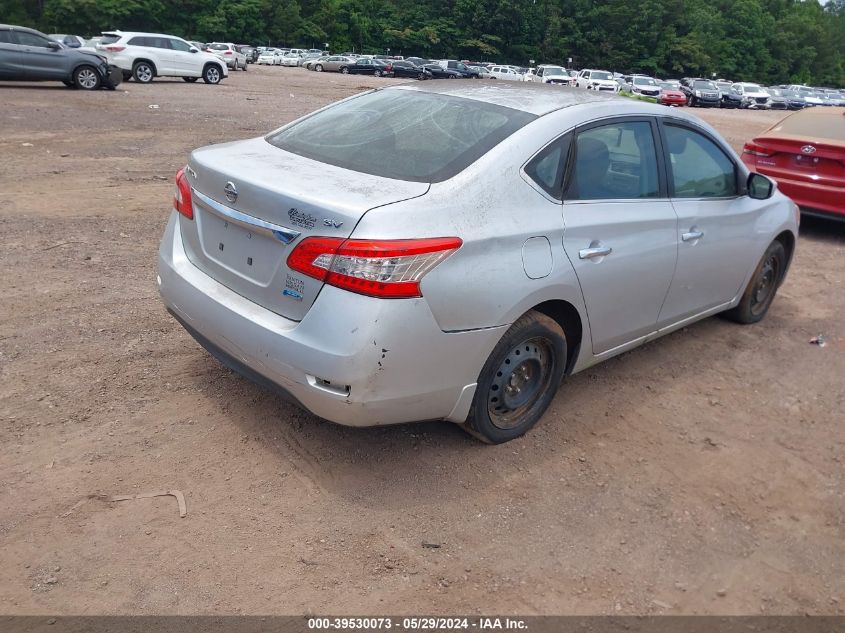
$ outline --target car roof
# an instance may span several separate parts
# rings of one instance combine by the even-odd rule
[[[16,25],[0,24],[0,29],[5,30],[9,30],[13,29],[32,33],[36,34],[43,35],[43,33],[35,29],[30,28]]]
[[[103,31],[101,35],[117,35],[122,37],[145,36],[150,36],[172,38],[185,39],[177,35],[148,32],[133,32],[117,30],[111,31]]]
[[[539,116],[570,106],[594,102],[604,102],[609,100],[624,101],[633,104],[630,100],[596,91],[588,91],[572,88],[565,88],[532,82],[458,82],[447,80],[433,80],[420,83],[408,84],[385,89],[413,90],[447,95],[480,101],[530,113]]]

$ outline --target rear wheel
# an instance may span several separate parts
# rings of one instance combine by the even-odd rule
[[[340,72],[343,74],[349,74],[349,70],[346,66],[340,68]]]
[[[785,273],[787,260],[785,248],[780,241],[775,240],[769,245],[753,275],[738,305],[725,313],[726,317],[743,324],[749,324],[759,322],[765,316],[774,298]]]
[[[213,64],[210,64],[204,69],[203,74],[203,79],[205,83],[210,84],[217,84],[222,80],[221,71],[219,67]]]
[[[81,66],[74,71],[73,76],[73,80],[76,87],[85,90],[93,90],[98,89],[101,85],[102,81],[100,76],[96,69],[90,66]]]
[[[244,61],[242,68],[243,71],[247,71],[248,69],[248,61]]]
[[[481,371],[470,414],[463,428],[486,443],[501,443],[518,437],[530,429],[541,417],[554,397],[563,375],[567,357],[567,346],[564,332],[556,321],[539,312],[529,311],[511,326],[496,346]]]
[[[145,84],[152,82],[155,75],[155,72],[151,64],[147,62],[137,62],[133,67],[132,75],[137,82]]]
[[[317,72],[321,72],[323,71],[323,67],[321,64],[317,64],[316,66],[315,64],[314,70]]]
[[[425,78],[425,77],[424,73],[420,72],[417,76],[418,80],[424,80]]]
[[[381,71],[377,69],[378,70],[375,70],[373,74],[374,74],[375,77],[380,77],[381,75]]]

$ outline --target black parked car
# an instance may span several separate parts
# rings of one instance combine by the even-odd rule
[[[61,81],[67,86],[88,90],[92,90],[104,87],[113,89],[122,82],[122,72],[117,68],[109,65],[105,59],[94,52],[69,48],[49,38],[38,31],[24,27],[0,24],[0,80],[25,81]]]
[[[415,78],[420,80],[431,79],[432,75],[431,71],[420,65],[418,65],[406,60],[401,60],[392,62],[394,75],[396,77],[402,77]]]
[[[435,79],[452,79],[461,78],[464,76],[456,70],[450,69],[446,69],[435,63],[427,63],[423,67],[430,72]]]
[[[247,63],[254,63],[257,59],[258,55],[258,51],[254,47],[247,45],[236,45],[235,48],[240,52],[246,56]]]
[[[681,80],[681,90],[687,98],[687,104],[691,107],[720,107],[721,101],[721,94],[719,89],[713,81],[701,78],[685,78]]]
[[[725,108],[737,108],[741,107],[742,96],[734,90],[732,88],[733,84],[731,82],[717,81],[716,85],[720,93],[720,107]]]
[[[350,74],[367,74],[377,76],[392,76],[394,72],[392,62],[380,59],[364,58],[359,58],[353,63],[345,66]]]

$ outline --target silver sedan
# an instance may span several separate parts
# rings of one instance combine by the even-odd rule
[[[167,308],[206,349],[228,366],[277,390],[320,417],[342,424],[364,426],[437,419],[457,423],[485,442],[504,442],[525,433],[542,417],[564,377],[717,312],[746,325],[764,318],[786,274],[797,239],[798,208],[765,177],[750,173],[720,135],[693,115],[599,93],[528,83],[434,81],[370,91],[341,101],[259,138],[197,149],[177,176],[173,210],[162,240],[159,263],[160,294]]]

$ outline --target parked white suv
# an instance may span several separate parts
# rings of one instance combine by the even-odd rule
[[[542,83],[562,84],[568,86],[572,84],[572,80],[565,68],[557,65],[540,65],[530,76],[530,81]]]
[[[508,66],[492,66],[489,71],[492,78],[503,80],[518,81],[523,81],[523,75]]]
[[[237,49],[233,43],[222,43],[215,42],[208,44],[206,51],[213,54],[223,61],[229,69],[234,70],[240,69],[246,71],[247,69],[247,61],[246,56]]]
[[[96,48],[97,52],[105,56],[109,63],[122,69],[125,80],[133,78],[140,83],[150,83],[157,76],[181,77],[189,83],[201,78],[208,84],[216,84],[229,75],[227,66],[215,55],[201,51],[184,40],[170,35],[146,33],[113,31],[104,33]]]
[[[576,86],[580,88],[591,89],[595,90],[617,92],[619,87],[618,83],[613,79],[613,74],[607,71],[587,69],[583,69],[578,75],[576,82]]]

